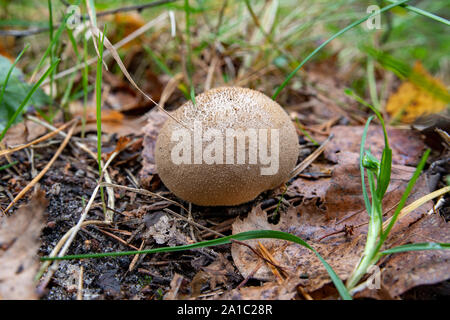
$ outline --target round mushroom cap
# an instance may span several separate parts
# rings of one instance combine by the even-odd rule
[[[280,105],[261,92],[241,87],[220,87],[205,92],[195,97],[195,105],[189,100],[173,113],[173,117],[179,121],[168,118],[159,134],[156,144],[155,157],[158,174],[166,187],[181,199],[203,206],[228,206],[241,204],[255,199],[261,192],[275,188],[288,180],[298,158],[299,149],[298,138],[295,127],[287,114]]]

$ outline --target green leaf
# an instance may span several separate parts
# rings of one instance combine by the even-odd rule
[[[377,195],[378,199],[383,199],[384,195],[386,192],[390,182],[391,173],[392,157],[392,149],[389,148],[389,146],[385,146],[383,150],[380,166],[380,170],[379,175],[377,181],[378,181],[377,190]]]
[[[378,174],[380,167],[380,163],[376,157],[371,154],[369,150],[365,150],[365,153],[363,159],[363,163],[364,168],[371,170]]]
[[[29,104],[32,99],[33,95],[38,91],[39,87],[42,83],[50,74],[54,69],[60,60],[58,58],[47,70],[35,84],[29,89],[27,93],[23,100],[17,100],[17,97],[11,100],[14,102],[13,108],[16,106],[16,102],[21,101],[21,102],[15,110],[15,111],[12,115],[5,118],[0,117],[0,121],[7,120],[6,124],[0,123],[0,128],[3,128],[0,137],[1,142],[7,131],[11,126],[12,124],[16,122],[20,115],[25,111],[25,107]],[[8,91],[9,84],[5,91],[5,97]],[[8,109],[0,106],[0,110]],[[7,100],[5,98],[3,102],[4,104]]]
[[[21,54],[19,54],[19,55],[14,64],[13,64],[5,57],[1,55],[0,56],[0,82],[1,84],[5,82],[8,78],[8,73],[10,73],[10,77],[17,79],[23,79],[23,74],[20,69],[16,68],[15,69],[15,65],[18,60],[19,57],[20,59]],[[8,71],[11,69],[11,72]],[[12,69],[10,68],[13,67]]]
[[[444,24],[448,26],[450,26],[450,21],[442,17],[441,17],[429,12],[416,7],[404,4],[401,5],[401,6],[411,11],[426,17],[432,19],[436,21]],[[397,1],[393,0],[386,0],[389,2],[394,3]]]
[[[7,125],[10,121],[12,119],[11,125],[20,121],[23,112],[31,105],[38,107],[44,106],[50,102],[50,98],[39,88],[36,88],[23,106],[21,106],[23,101],[27,98],[28,93],[33,89],[33,85],[21,81],[23,78],[23,73],[14,65],[17,61],[13,64],[3,56],[0,56],[0,132],[4,130]],[[16,116],[14,116],[20,107],[21,109]],[[17,57],[20,58],[21,54]]]
[[[396,222],[398,216],[400,212],[403,208],[409,195],[413,188],[417,179],[422,171],[428,157],[430,153],[430,149],[427,149],[420,161],[413,175],[408,183],[406,188],[394,213],[391,218],[391,220],[388,226],[385,231],[381,233],[380,240],[377,250],[379,250],[387,237],[388,237],[390,231]]]
[[[380,63],[382,67],[395,73],[399,78],[408,80],[437,98],[447,103],[450,103],[450,93],[446,90],[437,85],[432,81],[426,78],[421,74],[416,72],[407,64],[401,60],[395,58],[388,53],[381,51],[375,49],[367,46],[363,46],[360,48]]]
[[[42,257],[41,261],[61,260],[80,259],[94,258],[113,257],[140,254],[148,254],[162,252],[168,252],[181,251],[206,247],[221,245],[230,243],[234,240],[239,240],[239,241],[255,239],[268,238],[287,240],[303,246],[315,253],[315,254],[325,267],[339,293],[344,300],[351,300],[352,298],[342,281],[331,267],[318,252],[302,239],[289,233],[271,230],[255,230],[240,233],[220,238],[187,245],[170,247],[166,247],[137,251],[112,252],[92,254],[76,255],[70,255],[59,257]]]
[[[426,243],[416,243],[404,245],[399,246],[391,248],[387,250],[380,252],[383,255],[412,251],[433,250],[446,250],[450,249],[450,243],[437,243],[430,242]]]
[[[363,196],[367,212],[370,216],[371,212],[371,206],[367,191],[365,184],[364,166],[363,162],[364,158],[364,148],[367,135],[367,133],[370,123],[374,117],[375,116],[370,116],[367,121],[363,132],[360,149],[360,168],[361,176],[362,188]]]

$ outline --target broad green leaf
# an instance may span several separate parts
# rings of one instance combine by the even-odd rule
[[[7,74],[12,65],[10,61],[4,57],[0,55],[0,92],[3,92],[3,96],[0,105],[0,132],[4,130],[6,124],[10,121],[26,98],[33,86],[32,84],[28,84],[22,81],[23,77],[23,73],[17,68],[13,68],[5,88],[4,87],[4,83],[7,77]],[[49,103],[50,101],[49,97],[38,87],[31,96],[15,119],[12,124],[19,122],[21,119],[22,113],[26,111],[29,106],[40,107]]]
[[[27,92],[23,100],[17,100],[17,101],[19,104],[16,109],[14,113],[11,117],[4,118],[0,118],[1,124],[4,128],[1,130],[0,141],[3,139],[7,131],[13,123],[15,123],[20,116],[25,110],[25,108],[32,100],[33,96],[38,90],[43,81],[47,78],[54,69],[60,60],[58,58],[47,70],[40,78],[37,82],[32,85]],[[0,106],[0,111],[7,108],[1,108],[6,103],[6,99],[3,99],[2,106]],[[8,86],[5,91],[5,96],[8,89]],[[16,100],[11,100],[15,103]],[[14,103],[14,107],[17,106]]]

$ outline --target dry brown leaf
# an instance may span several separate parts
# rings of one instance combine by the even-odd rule
[[[200,295],[202,286],[207,283],[209,283],[210,290],[214,290],[218,284],[222,284],[228,286],[229,276],[235,275],[235,269],[231,263],[221,254],[219,252],[217,260],[216,260],[206,267],[202,267],[200,271],[195,275],[190,284],[192,294],[192,297],[196,297]]]
[[[392,149],[393,159],[393,164],[408,165],[416,165],[422,154],[424,147],[421,134],[415,131],[404,129],[388,128],[387,131],[390,145]],[[326,147],[324,153],[325,157],[331,161],[336,163],[339,152],[347,151],[359,154],[361,139],[364,128],[363,126],[334,126],[330,132],[335,136]],[[369,127],[365,147],[370,149],[372,154],[380,159],[384,144],[384,140],[382,127],[373,125]]]
[[[342,152],[338,157],[338,164],[333,171],[329,186],[323,199],[325,207],[328,208],[326,214],[328,218],[333,218],[337,221],[346,220],[342,223],[359,223],[367,221],[367,215],[362,195],[361,178],[359,164],[359,155],[351,152]],[[391,171],[391,180],[386,193],[383,199],[383,207],[385,211],[395,208],[402,195],[407,184],[416,168],[400,165],[393,165]],[[429,193],[428,186],[425,177],[422,175],[417,181],[414,189],[409,198],[409,202],[416,200],[420,197]],[[355,213],[363,211],[362,219],[347,219],[346,218]],[[366,188],[369,189],[367,175],[366,177]]]
[[[116,92],[113,94],[108,95],[107,100],[108,104],[115,110],[123,112],[126,111],[130,111],[140,107],[139,98],[127,92],[128,83],[124,83],[123,86],[127,86],[124,88],[120,88],[121,91]]]
[[[265,283],[261,286],[253,286],[243,287],[238,289],[234,289],[224,294],[221,298],[223,300],[289,300],[293,299],[296,295],[296,284],[294,279],[286,279],[281,285],[275,282],[269,282]]]
[[[109,134],[117,134],[119,137],[133,134],[137,135],[141,134],[141,129],[143,125],[143,119],[139,117],[133,117],[124,115],[123,113],[118,111],[105,109],[101,111],[102,125],[102,132]],[[93,106],[86,109],[86,119],[85,132],[93,132],[97,131],[96,116],[96,110]],[[80,102],[75,102],[71,104],[71,111],[73,115],[82,117],[84,113],[82,105]],[[79,133],[83,130],[81,124],[75,129],[75,134]]]
[[[144,148],[142,153],[143,159],[143,167],[140,175],[144,178],[156,173],[156,169],[154,155],[155,148],[156,144],[156,140],[159,133],[168,116],[158,108],[153,108],[148,114],[148,124],[143,128],[144,134]]]
[[[184,278],[180,274],[176,273],[175,273],[170,283],[170,287],[169,291],[165,294],[164,299],[165,300],[176,300],[178,296],[180,293],[180,287],[182,286]]]
[[[326,219],[324,215],[316,212],[311,214],[305,211],[298,217],[297,208],[291,207],[286,214],[282,215],[279,224],[273,225],[268,222],[266,214],[260,207],[255,207],[245,220],[237,220],[233,225],[233,234],[251,230],[266,230],[270,229],[293,233],[311,244],[332,266],[341,278],[346,278],[349,274],[358,260],[363,248],[363,237],[356,237],[352,240],[342,236],[337,242],[336,237],[331,240],[320,242],[320,238],[327,232],[331,232],[335,230]],[[308,292],[316,290],[331,281],[325,269],[315,255],[307,249],[299,245],[279,240],[265,239],[259,241],[267,248],[274,258],[289,274],[292,279],[296,279],[296,285],[304,286]],[[236,265],[243,277],[247,277],[255,268],[259,260],[252,251],[245,247],[233,244],[231,252]],[[267,266],[263,266],[254,274],[254,278],[267,281],[275,281],[273,274]],[[257,243],[255,239],[246,242],[255,247]]]
[[[285,213],[281,215],[280,221],[276,226],[267,222],[267,215],[259,206],[254,208],[245,219],[236,221],[233,225],[233,234],[245,231],[268,229],[279,230],[295,234],[309,243],[325,258],[343,280],[347,279],[358,261],[364,249],[367,227],[368,216],[365,210],[362,195],[358,159],[358,154],[343,152],[338,159],[339,163],[333,171],[332,178],[321,182],[317,199],[304,197],[303,203],[296,208],[292,207]],[[306,292],[313,292],[323,287],[331,282],[326,270],[314,254],[307,249],[298,245],[279,240],[267,239],[261,241],[283,268],[285,267],[295,283],[305,288]],[[415,169],[411,167],[394,165],[392,169],[392,180],[387,192],[384,206],[386,217],[391,216],[400,198]],[[416,223],[421,223],[422,218],[432,205],[427,203],[396,223],[385,246],[404,245],[415,231],[410,226]],[[260,260],[247,247],[232,244],[232,256],[241,274],[245,277],[253,271]],[[426,283],[425,269],[414,265],[414,259],[409,259],[409,268],[417,268],[415,276],[409,279],[407,269],[395,275],[400,279],[407,279],[408,286],[404,285],[404,290],[392,290],[392,295],[396,296],[411,287]],[[409,203],[427,194],[429,189],[423,174],[418,180],[408,200]],[[441,281],[450,276],[448,273],[442,272],[442,263],[446,263],[448,269],[448,262],[439,262],[432,259],[425,262],[430,269],[436,266],[437,273],[432,278]],[[276,280],[265,264],[254,274],[254,278],[269,281]],[[434,242],[448,242],[438,227],[429,227],[430,232],[436,235]],[[297,178],[296,188],[300,188],[305,179]],[[258,242],[251,240],[249,244],[255,247]],[[353,233],[343,232],[351,227]],[[296,192],[294,187],[290,192]]]
[[[318,198],[323,199],[325,198],[325,194],[329,186],[331,177],[323,177],[316,179],[310,179],[299,177],[293,181],[288,187],[287,194],[292,197],[296,196],[300,196],[306,199],[314,199]],[[306,171],[308,172],[303,172],[303,174],[314,173],[324,173],[329,174],[335,166],[324,164],[319,165],[315,164],[311,164]]]
[[[122,13],[120,12],[115,14],[111,20],[113,20],[113,25],[116,30],[113,30],[116,32],[112,32],[112,36],[111,41],[114,43],[122,39],[143,26],[145,22],[139,13],[133,12],[128,12]],[[143,39],[137,38],[132,41],[123,47],[125,49],[142,42]]]
[[[15,59],[16,55],[14,52],[15,45],[16,41],[16,37],[12,36],[2,36],[2,40],[0,43],[0,55],[1,55],[7,58],[13,63]]]
[[[117,141],[115,149],[106,155],[106,159],[109,159],[113,153],[117,152],[116,153],[120,152],[126,148],[131,141],[131,139],[127,137],[123,136],[119,137],[118,141]]]
[[[3,142],[8,146],[14,146],[27,143],[37,138],[46,133],[46,128],[41,125],[35,123],[31,121],[26,120],[11,127],[7,132],[4,138]]]
[[[48,204],[44,191],[38,191],[31,199],[29,204],[22,206],[10,217],[0,217],[0,299],[37,299],[38,296],[35,290],[34,277],[38,269],[39,265],[37,254],[40,244],[39,237],[44,224],[43,218],[45,210]]]

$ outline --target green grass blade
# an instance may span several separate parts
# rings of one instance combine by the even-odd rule
[[[102,96],[102,79],[103,57],[104,39],[106,31],[106,24],[102,33],[102,37],[98,39],[98,46],[99,56],[97,60],[96,85],[95,96],[96,94],[96,114],[97,136],[97,159],[98,163],[99,177],[103,176],[102,175],[102,127],[101,118]],[[100,188],[102,202],[103,206],[104,212],[106,212],[106,207],[104,199],[104,194],[103,187]]]
[[[386,192],[389,185],[391,176],[392,158],[392,151],[389,147],[385,147],[383,150],[380,166],[380,172],[377,181],[377,191],[376,189],[378,199],[383,199],[384,195]]]
[[[143,45],[144,50],[147,52],[159,68],[163,72],[171,77],[174,77],[174,74],[170,71],[169,67],[165,64],[161,58],[157,56],[157,54],[147,45]]]
[[[360,97],[352,90],[347,88],[344,91],[345,94],[353,98],[359,102],[373,111],[379,120],[382,126],[383,130],[385,143],[385,147],[389,147],[388,137],[384,120],[381,114],[377,109]]]
[[[446,26],[450,26],[450,21],[444,18],[416,7],[404,4],[401,4],[403,5],[399,5],[402,7],[413,12],[431,19],[436,21],[448,25]],[[394,3],[397,1],[391,0],[386,0],[389,2]]]
[[[22,102],[21,104],[14,114],[8,121],[1,135],[0,136],[0,142],[3,139],[7,131],[11,126],[19,115],[23,112],[23,110],[31,98],[34,93],[39,87],[42,83],[51,73],[60,61],[58,58],[47,70],[33,86],[30,90],[25,98]]]
[[[384,68],[391,71],[397,75],[400,79],[404,80],[406,79],[419,87],[423,89],[435,97],[447,103],[450,103],[450,93],[445,89],[425,77],[419,72],[412,68],[407,64],[401,60],[395,58],[386,52],[380,51],[370,47],[366,46],[360,46],[361,50],[365,52],[377,61]]]
[[[94,26],[95,26],[99,25],[97,23],[97,19],[95,3],[94,2],[96,1],[92,0],[88,0],[90,5],[90,7],[92,11],[92,18],[93,22],[92,20]]]
[[[375,77],[375,73],[374,60],[372,57],[368,57],[367,62],[367,76],[369,88],[369,91],[371,99],[373,105],[377,110],[381,110],[381,108],[378,96]]]
[[[60,103],[64,111],[64,109],[66,109],[68,102],[69,104],[70,98],[70,94],[72,91],[73,86],[76,74],[78,73],[74,72],[73,72],[69,79],[69,80],[65,87],[66,87]],[[70,28],[66,28],[66,31],[68,35],[70,41],[75,54],[77,58],[77,64],[81,62],[81,57],[78,50],[75,38],[74,37],[72,30]]]
[[[430,149],[427,149],[420,161],[413,175],[408,183],[406,188],[396,209],[386,230],[381,234],[380,241],[378,248],[379,249],[389,234],[392,228],[396,222],[398,216],[400,212],[403,208],[410,193],[415,184],[415,183],[423,169],[426,163],[426,161],[430,153]]]
[[[303,126],[300,122],[298,118],[296,118],[297,128],[312,142],[315,146],[319,146],[320,144],[305,130]]]
[[[19,162],[17,161],[13,161],[13,162],[6,164],[2,166],[0,166],[0,171],[5,170],[13,166]]]
[[[302,239],[289,233],[271,230],[255,230],[240,233],[220,238],[187,245],[170,247],[165,247],[147,250],[135,251],[114,252],[76,255],[70,255],[59,257],[42,257],[40,261],[63,260],[97,258],[122,256],[140,254],[148,254],[162,252],[171,252],[188,250],[214,246],[227,244],[232,242],[232,240],[237,240],[242,241],[247,240],[268,238],[285,240],[296,243],[305,247],[314,252],[314,253],[323,264],[342,298],[346,300],[351,300],[352,298],[342,281],[331,267],[318,252]]]
[[[48,0],[49,20],[49,39],[50,43],[52,43],[54,34],[53,33],[53,12],[51,0]],[[54,77],[54,73],[53,71],[50,75],[50,96],[52,100],[53,98],[53,91]],[[50,64],[54,64],[53,63],[55,59],[55,51],[56,51],[54,46],[53,45],[50,51]],[[54,112],[50,111],[51,115]]]
[[[273,94],[272,99],[275,100],[279,94],[284,88],[301,67],[307,62],[318,52],[329,43],[333,40],[346,32],[351,29],[378,14],[380,14],[393,8],[397,6],[405,3],[410,0],[403,0],[381,8],[380,10],[366,16],[352,23],[346,27],[342,29],[336,33],[324,42],[318,47],[301,62],[287,77],[284,81],[277,89],[275,93]]]
[[[143,47],[145,51],[149,54],[152,59],[156,64],[161,71],[173,78],[174,76],[175,75],[171,72],[169,68],[164,62],[149,46],[145,45]],[[178,89],[181,90],[184,95],[186,99],[190,99],[190,93],[189,91],[183,83],[178,84]]]
[[[82,60],[81,59],[80,53],[79,53],[75,38],[71,29],[67,27],[66,26],[66,31],[68,35],[70,41],[73,49],[78,61]]]
[[[27,44],[22,51],[21,51],[8,71],[7,75],[4,82],[2,86],[2,90],[0,94],[0,106],[1,106],[6,88],[10,77],[14,69],[21,57],[24,53],[30,46],[31,45]]]
[[[99,38],[98,45],[99,53],[99,57],[97,61],[96,84],[96,88],[95,92],[96,98],[96,113],[97,135],[97,147],[99,170],[99,175],[103,174],[102,173],[101,162],[101,145],[102,127],[101,118],[102,96],[102,89],[101,91],[102,84],[103,48],[106,25],[105,24],[105,28],[101,38]]]
[[[190,39],[190,25],[191,27],[190,11],[189,0],[185,0],[184,3],[184,7],[186,18],[186,35],[187,57],[187,72],[190,89],[190,98],[194,105],[196,104],[195,101],[195,90],[192,79],[193,72],[192,57],[192,53]]]
[[[350,89],[346,89],[344,92],[348,95],[367,107],[373,111],[379,120],[382,126],[384,138],[385,146],[383,150],[382,156],[380,164],[380,168],[379,173],[377,177],[377,191],[376,189],[377,198],[381,200],[386,192],[389,185],[391,176],[392,156],[392,150],[389,145],[388,136],[386,126],[383,118],[381,114],[377,109],[357,95]]]
[[[82,37],[83,39],[83,52],[84,66],[82,71],[82,75],[83,97],[83,111],[82,124],[81,137],[84,138],[85,136],[85,130],[87,118],[87,114],[88,92],[88,77],[89,73],[88,56],[87,43],[87,39],[85,34],[84,33]]]
[[[65,29],[67,20],[73,13],[70,13],[62,19],[62,21],[59,27],[54,35],[52,40],[44,53],[44,54],[38,64],[35,68],[33,72],[33,77],[42,66],[45,60],[52,51],[55,45],[59,39],[64,29]]]
[[[368,130],[370,123],[374,117],[375,116],[370,116],[367,121],[364,129],[361,141],[360,152],[360,165],[361,179],[363,196],[367,212],[370,216],[371,212],[371,206],[367,191],[365,184],[365,169],[363,165],[364,152],[364,148]]]
[[[437,243],[430,242],[426,243],[416,243],[403,245],[391,248],[387,250],[380,252],[380,254],[385,255],[394,253],[398,253],[412,251],[433,250],[449,250],[450,248],[450,243]]]

